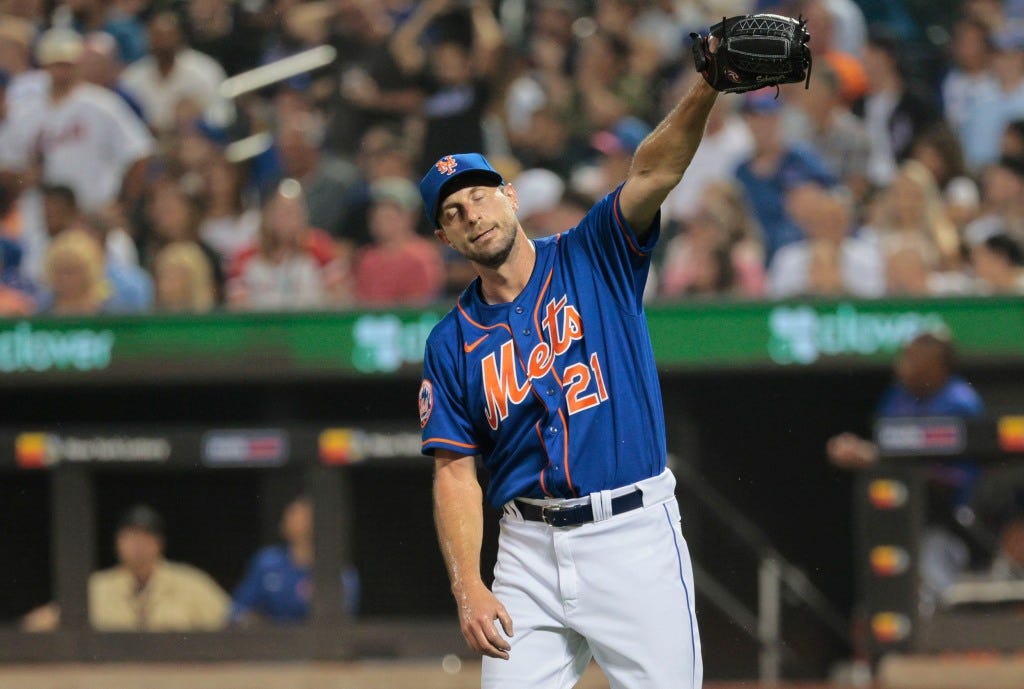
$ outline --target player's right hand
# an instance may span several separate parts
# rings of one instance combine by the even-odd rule
[[[470,648],[477,652],[487,656],[508,660],[511,647],[508,641],[500,635],[494,621],[499,621],[506,637],[513,637],[512,620],[506,609],[482,582],[457,596],[461,630]]]

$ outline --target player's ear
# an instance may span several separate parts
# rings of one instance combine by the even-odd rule
[[[514,211],[518,211],[519,206],[517,192],[515,188],[511,182],[506,182],[502,188],[504,193],[509,199]]]
[[[452,245],[443,229],[435,229],[434,234],[437,239],[445,244],[450,247],[452,247]]]

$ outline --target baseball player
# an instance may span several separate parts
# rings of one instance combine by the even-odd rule
[[[425,206],[439,238],[468,258],[480,274],[428,338],[419,404],[424,450],[436,458],[435,509],[439,535],[467,643],[484,656],[483,687],[571,687],[594,655],[615,687],[700,687],[702,671],[690,561],[680,527],[672,474],[667,469],[661,398],[641,298],[659,228],[658,209],[669,191],[678,183],[697,146],[717,92],[701,81],[638,149],[627,181],[592,208],[577,227],[561,235],[530,241],[516,219],[517,193],[479,154],[452,154],[436,162],[420,184]],[[493,593],[482,583],[479,560],[482,531],[481,493],[473,457],[481,453],[491,476],[487,501],[504,511]]]
[[[593,656],[615,689],[700,688],[703,674],[689,553],[681,531],[674,476],[666,467],[665,427],[654,356],[642,306],[642,295],[659,229],[659,207],[680,180],[699,143],[720,82],[731,90],[733,77],[715,83],[711,69],[637,148],[626,180],[590,210],[577,227],[558,235],[531,241],[517,220],[517,192],[479,153],[447,154],[429,169],[420,185],[425,210],[438,238],[465,256],[479,274],[427,339],[419,401],[423,452],[435,458],[434,506],[437,529],[465,637],[471,648],[483,654],[482,684],[485,689],[573,687]],[[487,502],[503,512],[493,588],[489,591],[481,579],[482,497],[474,462],[479,453],[489,473]],[[705,38],[700,44],[705,65],[726,55]],[[750,90],[765,83],[750,78]]]

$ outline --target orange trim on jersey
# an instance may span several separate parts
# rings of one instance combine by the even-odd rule
[[[541,328],[538,317],[539,309],[543,301],[552,278],[553,274],[553,267],[549,273],[539,293],[535,306],[533,317],[536,332],[539,340],[544,341]],[[560,386],[562,385],[562,380],[552,364],[551,372]],[[549,342],[548,344],[553,347],[553,342]]]
[[[548,458],[548,464],[550,467],[551,461],[550,456],[547,451],[546,445],[543,438],[540,428],[540,421],[535,426],[535,427],[542,449],[544,449],[545,454]],[[545,467],[540,470],[539,479],[542,490],[546,496],[553,497],[546,487],[544,476],[544,473],[548,467]]]
[[[432,437],[421,442],[421,447],[433,442],[444,443],[467,449],[476,449],[479,447],[474,444],[468,444],[444,438]]]
[[[621,214],[621,209],[619,203],[619,197],[621,193],[621,187],[613,201],[613,218],[625,237],[628,245],[631,251],[639,256],[645,256],[648,254],[640,250],[636,244],[632,232],[627,228],[627,224],[624,218]]]
[[[511,337],[512,333],[511,329],[506,323],[499,323],[489,326],[482,325],[471,318],[462,306],[461,297],[457,299],[457,305],[458,309],[462,315],[470,324],[479,329],[487,331],[500,327],[504,327]]]
[[[567,421],[561,408],[558,411],[564,429],[563,444],[564,444],[563,465],[565,472],[567,484],[570,490],[574,496],[579,496],[571,480],[571,476],[569,466],[569,434]]]

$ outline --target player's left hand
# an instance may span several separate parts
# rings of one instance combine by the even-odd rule
[[[498,620],[506,636],[513,636],[512,620],[506,609],[487,587],[481,583],[457,597],[461,630],[469,646],[475,651],[486,656],[508,660],[511,647],[508,641],[499,634],[494,622]]]

